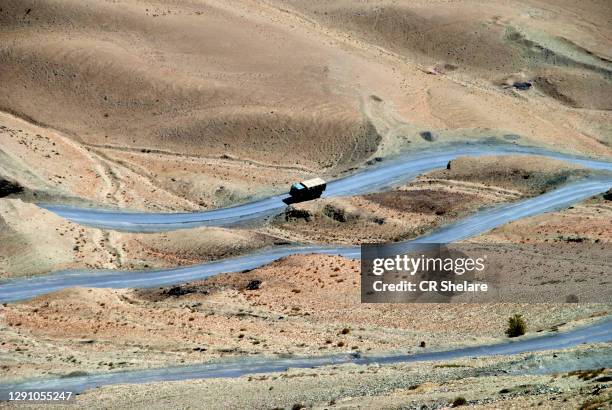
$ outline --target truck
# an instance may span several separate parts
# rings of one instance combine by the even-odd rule
[[[326,188],[326,183],[322,178],[318,178],[311,179],[296,183],[291,186],[289,193],[293,200],[298,201],[303,201],[320,197]]]

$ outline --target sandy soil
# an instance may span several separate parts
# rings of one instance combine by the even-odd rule
[[[218,207],[268,193],[285,191],[287,183],[308,175],[332,176],[364,163],[368,159],[454,140],[488,136],[516,135],[522,142],[606,157],[610,155],[610,57],[604,45],[611,34],[600,2],[581,2],[579,20],[568,4],[533,0],[510,5],[504,2],[379,2],[368,4],[348,1],[307,3],[277,0],[269,2],[174,2],[169,5],[153,1],[109,3],[63,0],[31,2],[6,1],[0,13],[0,53],[4,62],[0,75],[0,103],[3,146],[0,162],[0,173],[27,187],[46,191],[48,200],[67,195],[91,202],[140,209],[189,209]],[[518,91],[512,87],[518,81],[532,81],[532,90]],[[425,142],[418,133],[428,130],[440,138]]]
[[[609,244],[612,240],[612,233],[608,227],[612,212],[612,204],[610,200],[604,199],[603,195],[598,195],[568,209],[524,219],[507,224],[492,231],[474,240],[477,241],[489,241],[499,243],[507,242],[519,243],[564,242],[568,243],[575,242],[600,243]]]
[[[276,239],[268,235],[237,229],[230,230],[219,228],[199,228],[159,233],[131,233],[102,230],[78,225],[29,203],[25,203],[18,199],[2,199],[0,203],[0,240],[2,247],[0,254],[0,279],[4,278],[44,274],[54,271],[69,269],[144,269],[185,265],[232,256],[274,245]]]
[[[14,95],[0,102],[4,110],[65,131],[83,143],[129,149],[159,149],[173,153],[210,156],[228,154],[269,163],[293,165],[295,161],[318,166],[343,166],[376,148],[377,141],[359,110],[359,101],[354,92],[347,91],[346,77],[338,79],[335,49],[255,13],[245,16],[242,4],[184,2],[180,4],[128,2],[120,4],[71,1],[28,3],[10,1],[3,8],[2,19],[3,55],[6,63],[2,72],[3,96]],[[222,31],[224,41],[216,41]]]
[[[360,2],[348,0],[338,1],[303,2],[291,0],[273,0],[273,4],[282,4],[283,9],[336,38],[340,38],[363,50],[375,50],[382,57],[416,67],[440,81],[420,80],[417,84],[408,79],[402,81],[402,89],[392,98],[399,112],[409,118],[422,118],[427,114],[451,128],[471,128],[478,127],[512,129],[521,134],[543,141],[555,139],[540,121],[546,117],[552,126],[569,120],[565,131],[594,129],[582,114],[575,115],[567,107],[606,110],[610,103],[610,57],[609,48],[610,28],[604,21],[610,14],[609,8],[599,1],[583,1],[579,6],[569,1],[559,2],[532,0],[509,3],[473,1],[390,1]],[[528,92],[517,91],[513,86],[520,81],[532,82],[535,89]],[[610,130],[590,136],[609,146]],[[399,97],[399,93],[406,93],[415,100],[412,104]],[[563,120],[550,110],[555,107],[561,111],[567,120]],[[516,118],[517,114],[529,118],[526,123]],[[575,137],[569,137],[572,145],[578,141]],[[522,110],[530,106],[529,114]]]
[[[546,409],[577,408],[589,404],[585,409],[605,408],[610,403],[609,370],[594,369],[590,372],[558,371],[548,375],[524,375],[517,367],[527,368],[539,365],[543,368],[561,363],[574,363],[580,358],[609,353],[609,346],[586,345],[572,350],[521,355],[511,358],[465,359],[446,364],[434,363],[419,363],[407,365],[375,366],[338,366],[315,369],[290,369],[283,373],[257,375],[232,379],[221,379],[111,386],[93,390],[76,397],[76,405],[89,408],[165,408],[172,406],[215,408],[221,402],[232,408],[260,408],[295,409],[299,408],[332,409],[383,408],[431,409],[449,408],[458,397],[464,397],[469,408],[495,409],[508,408],[517,409],[536,406]]]
[[[194,210],[226,206],[284,189],[292,182],[312,175],[312,170],[304,167],[279,167],[251,161],[245,161],[227,156],[207,157],[144,150],[122,150],[106,148],[92,148],[76,142],[59,132],[36,126],[10,115],[0,113],[0,136],[4,144],[0,155],[0,177],[20,186],[22,190],[11,195],[30,202],[63,203],[84,205],[97,204],[133,209],[164,210]]]
[[[0,278],[29,275],[70,268],[145,268],[188,264],[247,252],[285,240],[353,243],[411,238],[485,206],[535,195],[584,174],[584,170],[550,161],[489,158],[453,161],[449,170],[436,171],[388,192],[301,204],[258,230],[197,229],[159,234],[127,234],[80,227],[33,206],[30,202],[54,202],[159,211],[217,208],[288,190],[289,183],[312,176],[332,178],[366,165],[371,160],[454,142],[489,138],[609,159],[612,155],[611,12],[606,1],[535,0],[505,1],[389,1],[201,0],[171,1],[4,0],[0,10]],[[71,289],[0,307],[0,363],[3,379],[137,368],[255,355],[394,351],[410,352],[501,340],[508,315],[523,313],[531,333],[609,313],[610,305],[360,305],[358,263],[333,256],[292,256],[258,269],[179,286],[145,290]],[[168,407],[173,399],[186,406],[279,407],[446,407],[456,396],[464,396],[475,408],[576,407],[590,401],[609,401],[609,387],[573,375],[525,376],[503,373],[522,368],[510,358],[441,367],[430,365],[302,370],[255,378],[109,387],[78,397],[81,406],[150,407]],[[600,195],[570,209],[515,222],[473,240],[486,242],[610,243],[611,203]],[[588,346],[558,355],[571,361],[603,347]]]

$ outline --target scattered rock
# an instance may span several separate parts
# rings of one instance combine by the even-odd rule
[[[381,217],[375,217],[371,220],[375,223],[379,225],[383,225],[385,222],[385,218]]]
[[[18,183],[2,179],[0,179],[0,198],[8,196],[8,195],[20,193],[23,191],[23,187],[18,184]]]
[[[503,139],[511,141],[515,141],[520,139],[521,138],[520,135],[514,134],[505,134],[504,136],[503,134]]]
[[[66,378],[83,377],[88,375],[88,373],[84,371],[74,371],[64,375],[59,376],[62,378]]]
[[[262,282],[261,280],[252,280],[246,285],[245,289],[248,290],[257,290],[259,289]]]
[[[383,160],[383,158],[381,157],[376,157],[372,159],[367,161],[366,162],[367,165],[373,165],[378,162],[382,162]]]
[[[566,299],[566,303],[577,303],[579,302],[579,298],[574,294],[569,294],[571,295],[567,295]]]
[[[515,82],[513,85],[514,88],[521,91],[529,90],[532,86],[533,85],[529,82]]]
[[[175,286],[163,292],[163,294],[167,295],[168,296],[172,296],[177,297],[192,293],[193,293],[193,290],[184,288],[184,287],[179,286]]]
[[[429,142],[437,141],[436,140],[438,139],[437,135],[434,134],[430,131],[423,131],[419,133],[420,137]]]

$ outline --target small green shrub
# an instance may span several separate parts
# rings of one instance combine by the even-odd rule
[[[467,400],[463,397],[461,396],[454,398],[452,405],[453,407],[457,407],[462,406],[467,404]]]
[[[508,319],[508,327],[505,332],[508,337],[517,337],[525,334],[527,326],[525,321],[521,314],[516,314]]]

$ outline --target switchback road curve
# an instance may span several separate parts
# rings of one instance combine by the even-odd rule
[[[520,155],[538,155],[573,163],[595,170],[603,170],[612,171],[612,162],[600,161],[557,153],[539,148],[497,143],[480,145],[457,144],[438,149],[408,154],[369,167],[351,175],[329,182],[322,197],[348,196],[377,191],[392,186],[404,183],[425,172],[445,167],[449,161],[461,156]],[[200,212],[182,213],[158,213],[117,211],[57,205],[41,205],[46,209],[75,222],[96,227],[119,230],[148,232],[174,230],[206,225],[211,226],[228,226],[240,224],[278,212],[286,206],[282,201],[288,196],[284,194],[228,208]]]
[[[163,368],[90,375],[66,378],[32,380],[14,384],[0,384],[0,400],[6,399],[9,391],[37,390],[42,391],[61,390],[79,392],[103,385],[243,376],[249,374],[285,371],[289,368],[313,368],[322,366],[352,363],[357,365],[403,363],[421,361],[449,360],[464,357],[518,354],[522,352],[566,348],[583,343],[612,342],[612,321],[608,319],[583,328],[503,343],[444,351],[415,354],[397,354],[364,357],[352,354],[305,358],[273,358],[201,364],[192,366]],[[201,279],[221,273],[256,268],[288,255],[314,253],[336,254],[351,258],[360,258],[359,247],[287,246],[271,249],[244,256],[181,268],[137,272],[131,271],[67,271],[31,278],[7,281],[0,284],[0,302],[18,301],[72,286],[123,288],[152,287]],[[596,194],[606,191],[612,184],[612,176],[601,175],[575,182],[534,198],[485,210],[415,240],[402,242],[393,245],[400,250],[416,243],[440,243],[457,241],[485,232],[493,228],[518,219],[563,208]],[[580,164],[592,169],[612,170],[612,163],[560,155],[533,148],[507,147],[488,149],[473,147],[463,147],[454,151],[434,152],[402,158],[331,183],[327,195],[349,195],[376,190],[406,181],[423,172],[445,166],[448,161],[461,155],[503,155],[520,154],[543,155]],[[48,207],[59,214],[75,221],[92,225],[124,229],[160,230],[197,225],[231,224],[243,218],[250,219],[282,208],[282,195],[256,202],[222,210],[190,214],[153,214],[104,211],[63,207]],[[608,357],[599,366],[610,367],[612,359]]]
[[[232,258],[195,265],[170,269],[141,271],[116,271],[94,270],[65,271],[28,278],[11,280],[0,283],[0,302],[9,302],[28,299],[32,297],[75,286],[107,288],[146,288],[187,282],[205,278],[219,274],[257,268],[289,255],[314,253],[339,255],[356,259],[360,258],[360,247],[314,246],[282,246]],[[612,185],[612,177],[601,176],[580,180],[536,197],[510,204],[493,207],[446,226],[428,235],[409,241],[399,242],[392,245],[398,252],[416,243],[450,243],[486,232],[496,227],[522,218],[560,209],[605,191]]]

